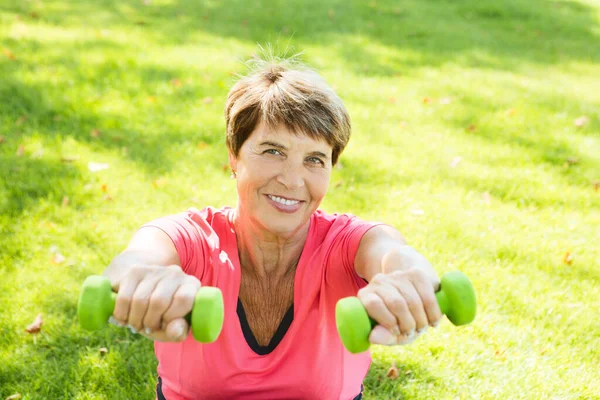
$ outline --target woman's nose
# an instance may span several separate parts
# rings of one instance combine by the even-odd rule
[[[304,178],[302,175],[302,165],[299,166],[291,163],[286,163],[284,167],[280,172],[277,177],[278,182],[285,186],[289,190],[296,190],[304,186]]]

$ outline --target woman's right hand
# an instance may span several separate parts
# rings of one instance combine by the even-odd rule
[[[111,323],[120,326],[127,326],[135,333],[139,333],[151,339],[166,342],[180,342],[186,339],[190,326],[184,318],[193,308],[195,296],[201,286],[200,281],[195,277],[184,273],[179,265],[170,265],[168,266],[130,266],[117,282],[111,280],[112,288],[117,294],[116,304]]]

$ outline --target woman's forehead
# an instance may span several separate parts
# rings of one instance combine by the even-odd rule
[[[249,140],[252,141],[255,146],[265,143],[277,143],[285,147],[296,147],[300,146],[305,147],[311,147],[311,152],[313,149],[319,149],[324,152],[331,152],[332,148],[324,139],[316,139],[303,132],[292,130],[282,123],[276,126],[270,126],[260,123],[249,137]]]

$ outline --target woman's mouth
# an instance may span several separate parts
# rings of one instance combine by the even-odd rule
[[[279,211],[287,213],[293,213],[300,209],[302,201],[298,200],[290,199],[269,194],[265,196],[268,198],[270,204]]]

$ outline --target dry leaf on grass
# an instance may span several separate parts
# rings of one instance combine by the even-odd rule
[[[564,254],[563,258],[563,262],[564,264],[571,265],[573,261],[573,256],[571,252],[569,251],[568,251]]]
[[[43,323],[42,314],[39,314],[35,319],[33,323],[29,325],[26,329],[26,333],[27,332],[31,334],[39,333],[41,331],[41,327]]]
[[[575,119],[574,123],[576,127],[583,127],[589,123],[589,118],[586,116],[581,116],[576,119]]]
[[[12,60],[15,60],[16,58],[13,53],[9,50],[5,48],[2,51],[3,54],[7,57]]]
[[[61,157],[61,162],[63,162],[68,163],[77,161],[80,157],[77,155],[75,156],[65,156]]]
[[[95,128],[90,131],[90,136],[94,138],[98,138],[101,134],[101,130],[100,132],[99,130]]]
[[[394,360],[392,363],[392,365],[388,370],[386,374],[386,377],[393,380],[397,379],[399,376],[399,372],[395,362]]]
[[[457,156],[453,158],[450,164],[451,169],[452,168],[456,168],[460,163],[462,161],[462,157],[458,156]]]
[[[88,165],[88,169],[92,172],[97,172],[108,169],[111,166],[107,163],[101,163],[93,162],[89,162]]]
[[[22,395],[20,393],[16,393],[6,397],[6,399],[4,400],[18,400],[22,398]]]
[[[100,355],[103,356],[108,352],[108,349],[104,347],[103,347],[99,349]]]
[[[0,144],[4,142],[5,142],[5,137],[4,136],[0,136]]]
[[[57,264],[61,264],[65,261],[65,257],[60,253],[58,252],[53,256],[52,261],[52,263]]]

